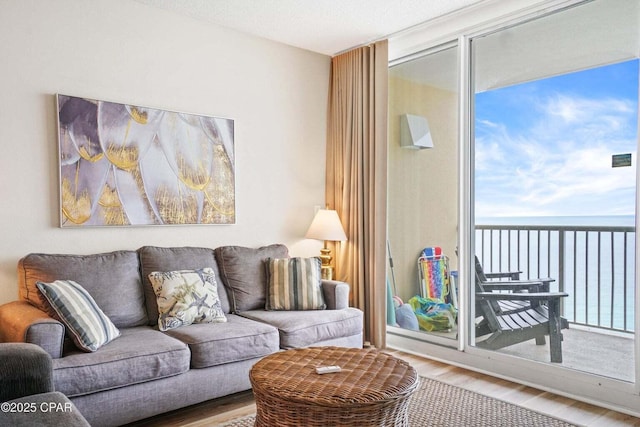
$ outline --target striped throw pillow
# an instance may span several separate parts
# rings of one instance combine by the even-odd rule
[[[326,308],[321,286],[321,262],[319,258],[304,258],[295,257],[279,259],[271,258],[266,259],[268,279],[266,310],[321,310]]]
[[[79,284],[70,280],[57,280],[51,283],[37,282],[36,285],[58,316],[60,321],[65,325],[72,339],[78,348],[87,352],[94,352],[107,343],[120,336],[120,332],[98,306],[89,293]]]

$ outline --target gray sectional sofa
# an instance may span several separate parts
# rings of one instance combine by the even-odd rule
[[[288,249],[282,245],[272,245],[260,248],[225,246],[214,249],[187,247],[166,248],[147,246],[137,250],[88,255],[29,254],[18,262],[19,300],[0,306],[0,342],[34,342],[53,357],[54,389],[67,395],[92,426],[120,425],[251,388],[248,373],[253,364],[264,356],[283,349],[326,345],[362,347],[363,312],[348,306],[349,285],[336,281],[322,281],[322,291],[327,308],[323,310],[295,311],[265,311],[267,273],[264,264],[264,259],[288,257]],[[226,323],[198,323],[161,332],[158,328],[158,308],[154,291],[147,276],[150,272],[206,268],[214,269],[221,305],[227,319]],[[36,287],[36,282],[49,282],[64,279],[81,283],[122,335],[92,353],[79,351],[65,333],[65,325],[54,319],[50,307]]]

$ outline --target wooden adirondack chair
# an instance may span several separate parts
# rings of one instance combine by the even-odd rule
[[[481,264],[477,256],[475,258],[476,292],[502,291],[519,292],[549,292],[550,288],[549,284],[556,280],[552,278],[538,278],[531,280],[520,280],[520,271],[485,273]],[[526,310],[532,307],[532,301],[527,300],[509,299],[497,300],[490,302],[497,314],[505,314],[519,311]],[[539,305],[539,301],[533,301],[533,306]]]
[[[549,292],[549,284],[555,281],[555,279],[549,277],[545,278],[537,278],[526,280],[520,280],[521,271],[493,272],[485,272],[477,256],[475,256],[475,264],[476,276],[483,284],[490,285],[497,283],[495,282],[503,283],[505,282],[515,284],[521,284],[525,287],[531,284],[538,284],[542,283],[543,286],[539,288],[539,292]]]
[[[535,338],[537,345],[545,345],[545,335],[550,336],[550,358],[553,363],[562,363],[562,337],[561,330],[568,328],[568,321],[560,316],[560,298],[567,297],[568,293],[560,292],[531,292],[503,293],[478,291],[478,282],[476,288],[476,343],[478,347],[496,350]],[[516,311],[504,312],[494,310],[495,303],[503,301],[519,301],[528,304],[528,308],[524,307]],[[478,340],[486,335],[486,339]]]

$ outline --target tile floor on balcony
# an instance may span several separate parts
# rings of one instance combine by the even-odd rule
[[[634,342],[633,335],[610,334],[605,330],[592,331],[581,329],[570,324],[570,328],[563,330],[563,341],[562,345],[563,355],[563,361],[561,365],[565,367],[616,379],[634,382]],[[549,346],[547,337],[547,344],[543,346],[537,346],[533,340],[511,346],[498,350],[499,352],[538,361],[549,362]]]

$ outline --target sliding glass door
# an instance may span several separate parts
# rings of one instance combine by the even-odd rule
[[[640,0],[522,1],[484,4],[465,13],[412,30],[390,42],[388,205],[388,342],[390,346],[621,409],[637,414],[640,364],[638,281],[637,200],[638,106],[640,57]],[[438,273],[443,265],[451,286],[442,294]],[[500,272],[511,273],[500,277],[490,274]],[[517,278],[531,283],[513,283]]]
[[[501,353],[629,382],[635,382],[634,340],[635,324],[636,170],[638,131],[639,8],[637,0],[613,2],[598,0],[560,11],[471,39],[472,108],[475,233],[474,249],[480,276],[470,289],[472,305],[471,345]],[[482,272],[519,271],[499,279],[482,276]],[[541,284],[516,287],[512,280],[516,277]],[[525,299],[521,293],[546,294],[546,298]],[[513,297],[514,288],[521,294]]]
[[[388,327],[397,333],[457,346],[458,332],[456,278],[457,263],[456,248],[458,237],[457,210],[458,164],[458,101],[457,72],[458,50],[456,44],[446,44],[422,53],[390,68],[389,94],[388,217]]]

